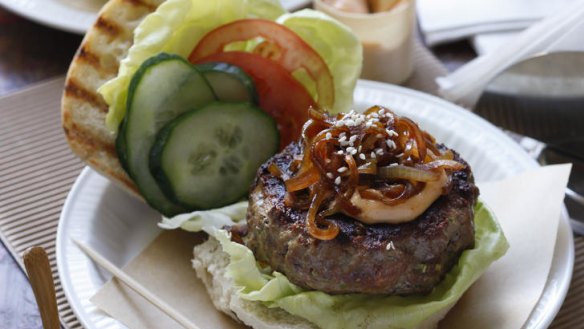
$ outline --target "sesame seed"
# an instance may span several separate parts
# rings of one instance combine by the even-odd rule
[[[400,158],[404,156],[404,155],[405,154],[401,153],[395,156],[398,158]]]
[[[354,135],[350,137],[349,141],[353,143],[356,141],[357,137],[358,136]]]
[[[342,132],[339,136],[341,138],[346,139],[346,132]]]
[[[362,150],[362,145],[359,145],[358,150],[358,152],[361,152]]]
[[[382,155],[384,153],[382,148],[377,148],[375,151],[376,154],[378,155]]]
[[[344,140],[340,142],[340,144],[343,148],[344,147],[351,145],[352,147],[352,145],[353,144],[348,141]]]
[[[394,141],[392,140],[386,140],[386,143],[389,148],[392,149],[396,148],[396,145]]]
[[[350,153],[352,154],[350,155],[355,155],[357,153],[357,149],[353,148],[353,149]]]
[[[331,139],[332,138],[332,134],[329,132],[327,133],[326,134],[326,139]]]
[[[341,181],[341,177],[339,176],[335,179],[334,183],[337,185],[340,185]]]
[[[372,126],[373,125],[372,121],[367,121],[365,124],[366,128],[368,128]]]
[[[335,125],[337,127],[341,127],[345,125],[345,122],[341,120],[340,120],[336,122]]]
[[[354,120],[350,119],[346,120],[345,124],[349,127],[354,126],[356,125]]]
[[[394,137],[398,136],[398,133],[393,130],[386,130],[388,134],[390,137]]]
[[[338,155],[343,155],[344,153],[344,151],[342,150],[340,150],[338,151],[337,152]]]
[[[352,153],[354,150],[356,153],[356,149],[355,148],[351,146],[352,147],[349,147],[345,150],[349,153]]]
[[[360,159],[365,160],[366,160],[366,156],[362,153],[360,153],[359,156]]]
[[[339,142],[342,142],[346,141],[346,135],[343,133],[340,135]]]
[[[334,177],[335,176],[331,173],[330,172],[326,173],[326,175],[329,179],[333,179]]]
[[[342,173],[348,170],[348,168],[346,167],[341,167],[336,170],[340,173]]]
[[[376,159],[376,155],[375,152],[371,152],[370,156],[372,159]]]

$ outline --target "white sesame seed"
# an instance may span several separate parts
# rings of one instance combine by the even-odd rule
[[[356,141],[357,137],[358,136],[354,135],[350,137],[349,141],[353,143]]]
[[[331,139],[332,138],[332,134],[329,132],[327,133],[326,134],[326,139]]]
[[[376,159],[376,155],[375,152],[371,152],[370,156],[372,159]]]
[[[372,126],[374,124],[370,121],[367,121],[365,124],[366,128],[368,128]]]
[[[340,150],[336,152],[338,155],[343,155],[344,153],[344,151],[342,150]]]
[[[388,140],[390,139],[386,140],[386,143],[389,148],[392,149],[396,148],[396,145],[394,141],[392,140]]]
[[[404,155],[405,154],[401,153],[395,156],[398,158],[400,158],[404,156]]]
[[[353,149],[350,153],[352,154],[350,155],[355,155],[357,153],[357,149],[353,148]]]
[[[346,120],[345,124],[349,127],[355,126],[356,125],[354,120],[350,119]]]
[[[352,153],[354,150],[356,153],[356,149],[355,148],[351,146],[352,147],[349,147],[345,150],[349,153]]]
[[[341,138],[346,139],[346,132],[342,132],[339,136]]]
[[[384,153],[382,148],[377,148],[375,151],[376,154],[378,155],[382,155]]]
[[[346,141],[346,135],[343,133],[340,135],[339,142],[342,142]]]
[[[370,116],[374,118],[378,118],[380,116],[376,113],[371,113]]]
[[[333,179],[334,177],[335,176],[331,173],[330,172],[326,173],[326,175],[329,179]]]
[[[339,176],[335,179],[334,183],[337,185],[340,185],[341,181],[341,177]]]
[[[342,173],[348,170],[348,168],[346,167],[341,167],[336,170],[340,173]]]
[[[388,134],[390,137],[394,137],[398,136],[398,133],[393,130],[386,130]]]
[[[365,160],[366,160],[366,156],[362,153],[360,153],[359,156],[360,159]]]
[[[344,140],[340,142],[340,144],[343,148],[344,147],[351,145],[352,147],[352,145],[353,144],[348,141]]]
[[[345,125],[345,122],[341,120],[340,120],[336,122],[335,125],[337,127],[341,127]]]
[[[362,145],[359,145],[358,150],[358,152],[361,152],[362,150]]]

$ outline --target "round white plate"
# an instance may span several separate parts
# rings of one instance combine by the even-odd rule
[[[57,263],[63,289],[75,313],[86,328],[104,329],[125,328],[121,324],[94,307],[89,301],[90,297],[100,289],[109,277],[72,244],[71,237],[85,242],[115,264],[122,267],[141,251],[156,235],[159,231],[156,225],[160,217],[142,203],[116,187],[106,179],[87,167],[78,178],[66,201],[61,215],[57,237]],[[367,81],[359,81],[355,94],[355,109],[364,109],[371,105],[382,104],[392,109],[399,114],[408,116],[416,121],[439,140],[459,152],[471,165],[478,181],[496,180],[514,175],[538,165],[513,141],[498,129],[475,115],[441,99],[405,88]],[[563,215],[560,224],[551,271],[543,294],[527,323],[526,328],[546,328],[559,310],[569,286],[574,260],[573,239],[567,216]]]
[[[100,9],[108,0],[0,0],[0,6],[1,6],[19,15],[41,24],[65,31],[80,34],[85,34],[86,30],[93,24]],[[310,4],[311,0],[281,0],[282,6],[291,11],[304,7]]]

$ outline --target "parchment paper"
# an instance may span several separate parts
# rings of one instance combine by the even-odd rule
[[[495,212],[511,246],[507,254],[493,265],[471,288],[441,323],[440,328],[479,328],[517,329],[523,325],[538,301],[547,279],[553,255],[562,204],[571,165],[556,165],[536,169],[503,181],[479,184],[482,199]],[[163,233],[132,262],[124,269],[133,277],[185,315],[201,328],[244,328],[214,309],[202,285],[198,280],[190,266],[192,247],[201,241],[201,236],[179,231],[169,231]],[[93,303],[130,328],[182,328],[127,288],[113,280],[107,283],[92,299]]]

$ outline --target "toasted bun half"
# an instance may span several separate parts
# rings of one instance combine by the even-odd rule
[[[133,193],[138,194],[136,187],[121,166],[117,156],[115,145],[115,135],[105,125],[105,117],[108,111],[108,106],[97,91],[100,86],[117,75],[120,62],[126,55],[133,41],[133,31],[146,15],[154,11],[165,0],[110,0],[101,10],[96,21],[88,31],[73,59],[67,75],[62,100],[62,123],[66,138],[73,152],[87,164],[94,169]]]
[[[229,255],[223,251],[220,243],[212,236],[207,241],[195,247],[194,252],[193,267],[205,286],[214,304],[215,308],[227,314],[236,320],[256,329],[269,329],[273,328],[292,329],[306,329],[318,327],[302,318],[291,314],[279,308],[268,308],[260,302],[242,299],[232,279],[226,274],[229,261]],[[447,307],[428,319],[417,327],[412,329],[429,329],[436,328],[438,323],[449,311],[451,307]],[[362,329],[369,328],[365,323]]]

